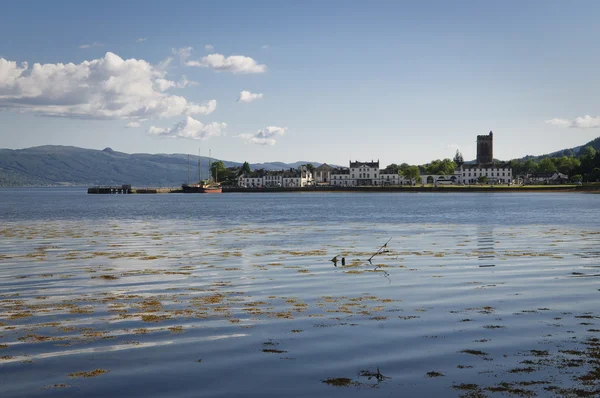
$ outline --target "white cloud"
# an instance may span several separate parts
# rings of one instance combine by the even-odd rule
[[[205,50],[208,51],[212,51],[214,49],[213,45],[209,44],[206,44],[204,47]]]
[[[193,104],[189,104],[187,113],[192,114],[198,114],[207,115],[213,113],[216,109],[217,105],[216,100],[211,100],[204,103],[206,104],[201,105]]]
[[[143,37],[145,38],[138,38],[137,37],[136,42],[143,42],[147,40],[147,38]]]
[[[185,62],[190,56],[193,49],[192,47],[184,47],[186,48],[181,48],[175,49],[177,48],[172,48],[172,52],[174,55],[178,55],[181,63],[185,63]]]
[[[270,45],[269,44],[265,44],[261,46],[262,51],[263,50],[267,50],[270,49]]]
[[[252,93],[248,91],[245,90],[240,93],[238,100],[238,102],[242,102],[247,103],[251,102],[257,99],[262,99],[264,94],[260,93]]]
[[[142,125],[138,122],[130,122],[125,125],[125,128],[137,128],[141,126]]]
[[[197,120],[187,115],[186,119],[177,123],[171,128],[159,128],[152,125],[148,130],[148,134],[160,137],[171,138],[181,138],[201,140],[205,140],[211,137],[221,136],[222,132],[222,129],[226,128],[226,123],[221,123],[213,122],[208,124],[204,124]]]
[[[93,47],[100,47],[104,45],[103,43],[98,42],[94,42],[90,44],[83,44],[78,47],[81,49],[87,49]]]
[[[586,128],[596,128],[600,127],[600,117],[592,117],[589,115],[585,115],[587,116],[576,118],[572,123],[571,127]]]
[[[168,89],[176,86],[175,82],[174,82],[170,80],[160,78],[155,80],[155,89],[162,92],[168,90]]]
[[[546,120],[545,123],[554,125],[562,127],[567,127],[571,124],[569,120],[557,118],[552,118],[554,119]]]
[[[204,57],[199,61],[187,61],[184,65],[199,67],[209,67],[217,71],[222,71],[245,74],[262,73],[266,71],[266,65],[257,63],[254,59],[244,56],[234,55],[227,57],[221,54],[211,54]]]
[[[156,69],[162,71],[166,71],[169,67],[171,63],[173,60],[173,58],[169,57],[168,57],[156,64]]]
[[[283,136],[288,129],[285,127],[269,126],[254,133],[249,133],[241,134],[236,136],[250,143],[262,145],[268,145],[272,146],[275,145],[276,141],[274,137]]]
[[[144,60],[130,59],[126,60],[108,51],[103,58],[77,63],[35,64],[30,69],[27,63],[23,63],[19,66],[14,62],[0,58],[0,109],[10,109],[50,116],[104,119],[144,119],[167,118],[176,116],[212,113],[216,108],[216,100],[211,100],[204,104],[189,103],[184,97],[165,93],[169,88],[176,87],[177,83],[166,78],[166,70],[151,64]]]
[[[578,117],[572,121],[565,119],[556,118],[552,119],[546,121],[546,123],[562,127],[580,128],[584,129],[591,128],[600,128],[600,117],[593,117],[589,115],[586,115],[582,117]]]
[[[196,86],[200,83],[196,83],[198,82],[188,80],[186,76],[184,75],[182,75],[182,76],[177,84],[177,87],[180,88],[184,88],[188,86]]]

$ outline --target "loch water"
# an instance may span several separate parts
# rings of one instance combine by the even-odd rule
[[[600,395],[600,195],[572,193],[279,193],[227,194],[87,195],[84,189],[0,189],[0,397],[388,397],[585,396]]]

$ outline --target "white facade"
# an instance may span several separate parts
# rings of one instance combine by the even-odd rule
[[[281,172],[267,172],[267,173],[264,177],[264,186],[269,187],[279,187],[283,185],[283,177]]]
[[[376,185],[385,186],[411,185],[412,185],[412,182],[397,173],[386,172],[385,170],[380,170],[379,176],[379,180]]]
[[[377,185],[377,181],[379,180],[379,161],[375,162],[352,162],[351,160],[349,169],[350,173],[350,179],[355,181],[354,185]]]
[[[314,180],[316,184],[322,184],[324,185],[331,184],[331,173],[333,169],[332,167],[326,164],[322,164],[322,165],[316,168],[315,169],[313,175]]]
[[[508,165],[496,164],[491,164],[487,165],[465,165],[455,170],[455,175],[457,178],[459,183],[467,185],[478,183],[478,178],[484,176],[488,178],[488,183],[497,184],[512,184],[513,181],[512,170]]]
[[[249,177],[245,175],[243,175],[238,178],[238,186],[243,187],[251,188],[256,187],[263,187],[264,185],[264,176],[251,176]]]
[[[349,169],[332,169],[330,176],[330,185],[339,186],[355,186],[356,181],[350,178],[350,173]]]
[[[238,186],[249,188],[274,187],[304,187],[313,184],[313,174],[304,166],[302,166],[298,169],[286,171],[271,171],[253,172],[248,175],[244,174],[238,178]]]

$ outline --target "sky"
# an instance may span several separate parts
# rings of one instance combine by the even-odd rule
[[[597,88],[600,57],[598,49],[600,1],[361,1],[266,1],[172,2],[146,1],[91,1],[13,2],[3,4],[0,23],[0,148],[17,149],[42,145],[68,145],[97,149],[110,148],[127,153],[199,153],[234,162],[311,161],[345,165],[351,160],[419,164],[454,156],[458,148],[467,160],[476,158],[476,136],[494,131],[494,156],[502,161],[581,145],[600,135],[600,95]]]

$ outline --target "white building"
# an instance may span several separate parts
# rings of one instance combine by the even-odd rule
[[[238,177],[238,186],[242,187],[251,188],[259,188],[265,186],[265,180],[266,170],[257,170],[250,173],[244,173]]]
[[[399,174],[399,170],[395,169],[382,169],[379,173],[379,180],[375,182],[375,185],[384,186],[412,185],[412,182]]]
[[[330,185],[339,186],[354,186],[356,181],[350,178],[350,170],[346,168],[335,168],[331,170],[330,177]]]
[[[313,174],[314,180],[316,184],[329,185],[331,184],[331,173],[333,169],[333,168],[325,163],[320,166],[316,168],[315,169]]]
[[[508,164],[500,163],[492,163],[490,164],[484,164],[480,165],[476,164],[465,164],[455,170],[455,176],[457,177],[458,183],[467,185],[476,184],[478,183],[478,179],[483,176],[487,177],[487,183],[494,184],[513,184],[512,170]]]
[[[377,182],[379,178],[379,161],[375,162],[357,162],[359,161],[354,162],[350,161],[350,179],[355,181],[354,185],[358,186],[362,186],[377,185],[373,182]]]
[[[281,171],[267,171],[264,176],[264,186],[267,187],[281,187],[283,184],[283,172]]]
[[[301,166],[300,168],[296,169],[291,169],[288,171],[284,171],[282,177],[282,187],[303,187],[315,184],[314,183],[313,175],[309,169],[305,166]]]
[[[400,175],[398,169],[379,169],[379,162],[351,162],[349,168],[332,168],[330,172],[330,185],[339,186],[387,186],[412,185],[412,182]]]
[[[238,177],[238,186],[250,188],[273,187],[305,187],[313,184],[313,176],[306,166],[302,166],[297,169],[291,169],[287,171],[274,171],[256,170],[248,174],[246,172]]]

